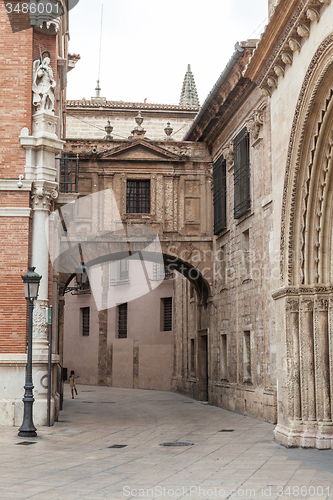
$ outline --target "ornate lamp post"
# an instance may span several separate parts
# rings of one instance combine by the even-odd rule
[[[75,269],[76,277],[76,281],[79,287],[81,287],[86,284],[87,284],[88,280],[88,277],[86,268],[83,262],[81,262],[81,264]]]
[[[23,422],[19,430],[18,435],[24,437],[37,437],[36,428],[34,427],[33,420],[32,411],[34,399],[33,395],[32,366],[32,339],[33,317],[34,300],[38,297],[39,284],[42,276],[34,272],[36,267],[29,267],[29,272],[22,276],[24,287],[26,300],[28,300],[29,310],[28,348],[27,353],[27,367],[24,399],[23,397],[24,407],[24,413]]]

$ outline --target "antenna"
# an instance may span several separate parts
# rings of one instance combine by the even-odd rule
[[[99,60],[99,64],[98,77],[98,81],[100,80],[100,76],[101,60],[102,41],[102,37],[103,19],[103,5],[102,3],[101,14],[101,21],[100,38],[100,43]]]

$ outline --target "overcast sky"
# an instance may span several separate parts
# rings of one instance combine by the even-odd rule
[[[178,104],[184,76],[189,63],[194,75],[201,105],[214,85],[234,51],[234,46],[237,41],[258,37],[267,22],[268,0],[172,0],[80,0],[78,4],[70,13],[70,52],[81,54],[81,59],[68,75],[68,99],[89,99],[94,95],[99,68],[100,37],[101,25],[101,11],[103,3],[103,23],[100,79],[103,96],[110,100],[136,102],[143,102],[146,97],[148,103]]]

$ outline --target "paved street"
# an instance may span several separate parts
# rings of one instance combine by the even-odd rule
[[[65,408],[58,423],[53,428],[38,428],[38,438],[30,440],[36,444],[29,445],[17,444],[29,440],[17,437],[17,429],[6,427],[0,429],[2,437],[0,447],[0,499],[113,499],[128,499],[201,498],[207,500],[218,498],[277,499],[311,498],[316,499],[333,499],[333,451],[285,449],[273,443],[272,425],[197,402],[174,393],[87,386],[78,386],[79,396],[74,400],[70,400],[69,389],[66,385]],[[160,446],[167,442],[184,442],[193,446]],[[127,445],[121,448],[113,445]]]

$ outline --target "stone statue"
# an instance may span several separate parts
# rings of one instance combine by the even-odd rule
[[[44,59],[38,59],[33,62],[33,81],[32,85],[33,97],[33,104],[37,110],[55,111],[55,92],[56,82],[54,79],[49,57],[45,57]]]

